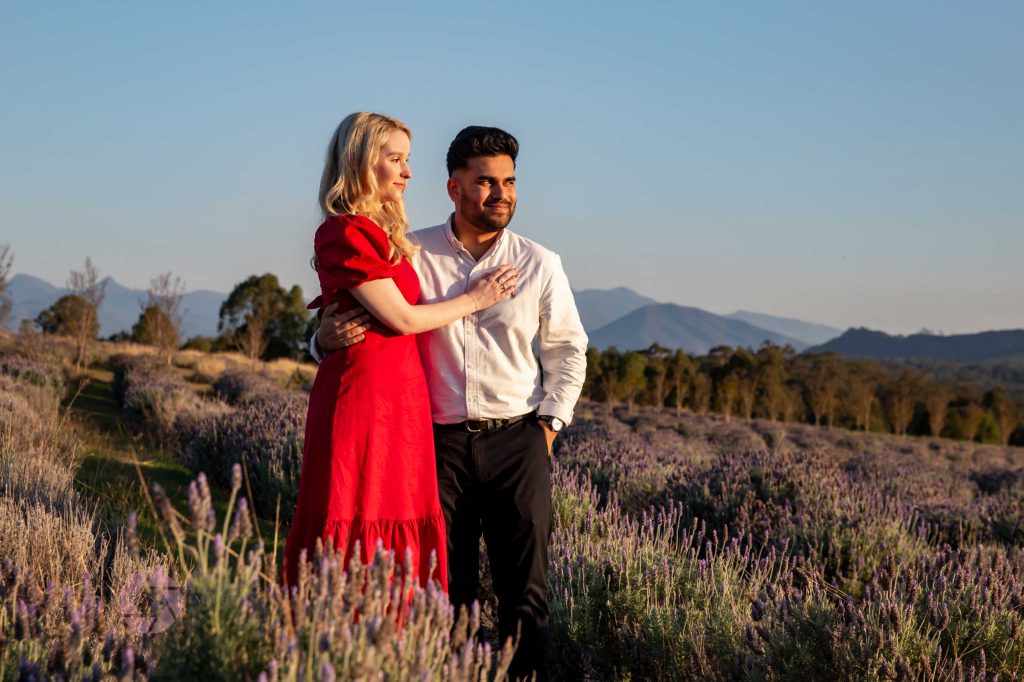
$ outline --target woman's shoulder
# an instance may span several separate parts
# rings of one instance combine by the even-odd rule
[[[351,214],[338,215],[328,216],[320,226],[317,231],[344,231],[379,232],[386,237],[384,230],[374,221],[366,216]]]
[[[386,247],[388,240],[387,234],[378,224],[368,217],[350,214],[328,216],[316,231],[315,244],[327,240],[340,239],[346,241],[367,241],[372,244]]]

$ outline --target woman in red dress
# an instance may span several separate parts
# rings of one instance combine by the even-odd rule
[[[382,324],[373,324],[362,342],[328,356],[320,365],[310,396],[297,506],[285,547],[284,581],[296,584],[301,553],[311,560],[318,539],[344,551],[346,566],[358,542],[362,561],[370,559],[378,542],[395,553],[399,567],[410,552],[413,570],[423,586],[432,576],[447,590],[447,565],[444,521],[438,498],[432,428],[427,387],[414,335],[449,323],[513,295],[519,274],[512,266],[502,266],[472,285],[466,293],[429,305],[417,305],[420,283],[410,263],[417,249],[407,237],[402,193],[412,175],[408,165],[410,130],[401,122],[379,114],[357,113],[343,119],[328,147],[320,191],[320,204],[326,218],[315,234],[314,252],[322,294],[309,305],[311,309],[337,303],[341,312],[361,305]],[[431,575],[431,554],[437,562]]]

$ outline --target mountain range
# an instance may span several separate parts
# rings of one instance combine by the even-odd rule
[[[807,342],[759,327],[742,320],[719,315],[698,308],[667,304],[653,304],[639,308],[612,322],[589,333],[590,343],[593,347],[603,348],[614,346],[622,350],[645,348],[656,342],[668,348],[682,348],[692,354],[703,355],[713,347],[723,345],[756,348],[766,340],[779,345],[791,345],[798,351],[809,346]]]
[[[863,328],[854,328],[846,331],[839,337],[808,349],[812,353],[833,352],[849,357],[884,359],[889,358],[912,359],[930,359],[957,363],[980,362],[1024,356],[1024,330],[1009,330],[953,335],[948,336],[922,333],[905,336],[897,336]]]
[[[700,354],[717,345],[758,347],[764,340],[791,345],[798,350],[839,335],[841,330],[802,321],[743,311],[723,316],[695,308],[661,303],[623,286],[608,290],[590,289],[573,292],[584,327],[590,335],[592,345],[602,348],[615,344],[621,349],[642,349],[656,341],[667,348],[685,348],[688,352]],[[14,330],[23,319],[35,319],[39,313],[70,291],[28,274],[18,274],[9,281],[8,292],[14,305],[7,325]],[[108,277],[106,281],[106,294],[99,313],[101,337],[132,329],[148,296],[144,290],[127,287]],[[207,290],[185,293],[182,301],[183,337],[216,335],[220,305],[228,294]]]
[[[608,290],[589,289],[574,292],[574,298],[591,345],[598,348],[615,346],[621,350],[645,348],[656,342],[668,348],[683,348],[691,354],[703,354],[718,345],[757,347],[765,341],[792,346],[799,351],[842,334],[840,329],[796,319],[740,310],[728,315],[720,315],[696,308],[658,302],[624,287]]]
[[[23,319],[34,320],[40,312],[71,291],[66,288],[57,287],[37,277],[25,274],[13,276],[8,284],[8,292],[13,304],[7,327],[15,330]],[[99,311],[100,335],[106,337],[121,331],[129,331],[137,321],[144,303],[147,299],[147,291],[124,286],[107,276],[105,295]],[[226,299],[227,294],[205,290],[199,290],[183,294],[182,307],[183,339],[198,335],[216,336],[220,305]]]
[[[1024,355],[1024,330],[996,331],[961,335],[939,336],[928,334],[897,336],[861,328],[843,330],[811,322],[741,310],[724,316],[698,308],[659,302],[625,287],[604,290],[589,289],[572,292],[591,346],[603,349],[613,345],[622,350],[640,350],[656,342],[669,349],[681,348],[698,356],[719,345],[757,347],[765,341],[790,346],[801,352],[835,352],[848,357],[918,359],[933,359],[954,362],[978,362]],[[69,290],[24,273],[10,279],[7,290],[14,306],[7,325],[14,330],[23,319],[33,320]],[[145,290],[128,288],[106,277],[106,296],[99,312],[102,337],[132,329],[147,297]],[[183,337],[216,335],[220,307],[228,294],[200,289],[183,295]]]
[[[734,319],[738,319],[758,327],[814,345],[821,344],[835,338],[842,333],[841,329],[825,325],[807,322],[797,319],[781,317],[746,311],[738,311],[725,316]]]
[[[639,308],[659,302],[625,287],[619,287],[607,290],[590,289],[573,292],[574,299],[584,327],[588,332],[598,329]]]

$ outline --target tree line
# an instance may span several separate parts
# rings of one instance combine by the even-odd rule
[[[655,344],[642,351],[621,351],[615,347],[587,350],[587,376],[582,395],[598,402],[626,405],[630,411],[637,405],[722,415],[727,420],[736,418],[808,423],[884,433],[939,436],[954,439],[1024,445],[1024,409],[1003,386],[980,387],[976,383],[939,381],[909,367],[893,372],[877,361],[845,358],[833,353],[807,355],[766,342],[757,350],[719,346],[702,356],[691,356],[681,349],[671,350]]]
[[[168,360],[178,348],[192,348],[209,352],[238,350],[251,359],[267,360],[284,357],[300,360],[307,358],[307,340],[317,329],[317,320],[306,308],[302,290],[298,285],[286,290],[274,274],[253,275],[235,285],[219,309],[218,335],[211,337],[197,336],[183,342],[183,300],[186,283],[168,271],[151,279],[145,298],[139,302],[140,314],[132,329],[113,334],[108,340],[130,341],[155,347]],[[88,256],[82,271],[72,270],[66,282],[69,292],[45,309],[33,320],[23,320],[19,329],[23,332],[37,331],[68,337],[73,341],[76,351],[75,364],[80,369],[87,363],[90,349],[100,335],[99,310],[105,298],[106,280],[101,280],[99,271]],[[0,329],[5,328],[12,306],[7,287],[14,257],[8,244],[0,244]]]
[[[980,387],[977,382],[938,378],[918,369],[871,360],[848,359],[832,353],[809,355],[766,342],[758,350],[720,346],[701,356],[691,356],[681,349],[671,350],[655,344],[643,351],[589,348],[583,396],[603,403],[647,406],[721,415],[726,419],[738,418],[810,423],[866,431],[947,437],[954,439],[1024,445],[1024,408],[1002,385]],[[219,309],[218,335],[211,337],[194,337],[182,343],[182,302],[185,283],[169,272],[153,277],[133,329],[114,335],[113,340],[128,340],[156,347],[167,359],[180,347],[212,352],[236,350],[253,359],[308,359],[307,344],[319,321],[306,310],[301,287],[283,288],[274,274],[253,275],[236,285]],[[98,310],[104,298],[105,285],[89,257],[82,271],[71,271],[67,283],[70,291],[25,326],[72,338],[76,348],[76,362],[81,368],[99,331]],[[0,245],[0,326],[4,325],[11,306],[5,290],[13,259],[8,245]]]

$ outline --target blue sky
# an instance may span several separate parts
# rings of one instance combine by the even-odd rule
[[[437,224],[451,211],[444,189],[444,153],[452,136],[465,124],[498,124],[520,137],[519,206],[512,228],[560,253],[575,288],[630,287],[654,298],[726,313],[740,308],[833,324],[909,332],[925,327],[950,333],[1024,326],[1024,4],[941,2],[769,3],[363,3],[6,3],[0,25],[0,238],[15,251],[15,269],[59,283],[90,254],[101,271],[130,286],[144,287],[151,276],[170,269],[194,288],[226,290],[251,273],[271,271],[315,296],[317,280],[307,264],[318,216],[315,197],[324,147],[338,120],[353,110],[374,110],[400,117],[413,128],[412,179],[406,207],[414,227]]]

